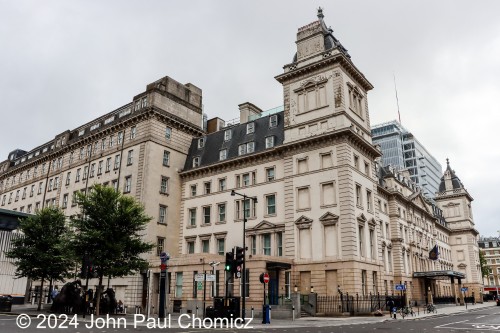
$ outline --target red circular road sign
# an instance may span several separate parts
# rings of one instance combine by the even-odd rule
[[[267,283],[265,284],[269,283],[270,279],[270,278],[268,273],[264,273],[263,279],[264,283]]]
[[[161,263],[160,268],[162,271],[165,270],[166,270],[167,266],[166,264],[162,264]]]

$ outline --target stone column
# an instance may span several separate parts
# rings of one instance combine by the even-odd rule
[[[458,306],[458,301],[456,291],[454,279],[454,277],[451,277],[451,284],[452,294],[454,298],[456,306],[457,304]]]

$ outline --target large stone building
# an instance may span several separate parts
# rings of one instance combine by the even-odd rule
[[[488,276],[483,277],[484,287],[484,291],[490,295],[494,295],[498,297],[499,293],[500,283],[500,237],[481,237],[478,243],[480,249],[484,254],[488,267],[492,270]]]
[[[159,285],[159,253],[166,250],[172,255],[169,266],[171,307],[194,310],[211,291],[200,289],[194,278],[197,273],[213,270],[210,264],[224,261],[224,253],[243,243],[243,218],[247,217],[246,231],[247,257],[247,308],[262,304],[264,287],[258,279],[261,272],[268,271],[271,279],[267,290],[271,304],[285,304],[296,287],[301,294],[337,295],[338,291],[367,295],[371,293],[394,293],[394,284],[407,283],[409,299],[424,300],[431,292],[434,296],[455,295],[459,283],[479,290],[477,235],[470,211],[470,197],[452,171],[446,170],[436,204],[427,201],[407,174],[377,166],[381,152],[372,142],[367,93],[374,87],[353,63],[348,52],[325,24],[320,9],[317,20],[299,29],[297,35],[297,53],[276,79],[283,87],[283,108],[267,112],[248,102],[240,105],[240,123],[227,125],[217,117],[202,125],[201,90],[191,84],[183,85],[167,77],[152,83],[129,104],[76,129],[58,134],[53,140],[27,152],[16,150],[0,166],[0,198],[2,207],[29,212],[46,205],[59,205],[69,216],[77,211],[71,199],[75,191],[85,191],[95,183],[108,184],[141,201],[154,219],[146,230],[145,239],[157,243],[157,250],[147,256],[151,264],[150,304],[157,304]],[[147,305],[148,276],[143,272],[134,276],[110,281],[120,298],[130,305]],[[216,272],[216,294],[223,295],[227,286],[228,294],[243,295],[239,279],[226,279],[222,264],[213,268]],[[439,251],[439,260],[430,260],[428,253],[437,244]],[[230,196],[233,189],[254,199],[243,202],[239,196]]]

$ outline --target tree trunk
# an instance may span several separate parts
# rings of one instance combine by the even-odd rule
[[[44,279],[41,280],[40,292],[40,296],[38,300],[38,306],[37,311],[40,311],[41,309],[41,305],[43,297],[43,287]]]
[[[101,296],[102,286],[103,275],[101,273],[99,276],[99,282],[96,294],[96,316],[99,316],[100,312],[100,300]]]

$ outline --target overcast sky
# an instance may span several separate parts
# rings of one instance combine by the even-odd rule
[[[368,96],[372,124],[393,120],[398,116],[392,75],[396,76],[402,123],[446,167],[446,157],[474,199],[473,205],[476,228],[484,235],[496,235],[500,229],[499,178],[496,171],[500,163],[500,150],[496,146],[500,114],[498,99],[500,94],[500,1],[436,1],[379,0],[375,1],[340,0],[224,1],[82,1],[0,0],[0,123],[0,160],[6,159],[9,152],[17,148],[29,150],[54,138],[56,134],[78,126],[131,101],[133,96],[143,91],[147,84],[167,75],[183,83],[192,83],[202,89],[204,109],[209,118],[216,116],[227,120],[239,117],[238,104],[249,101],[266,110],[283,104],[281,85],[274,79],[293,58],[297,28],[316,20],[316,7],[324,7],[325,22],[334,29],[334,34],[348,50],[355,64],[375,87]]]

